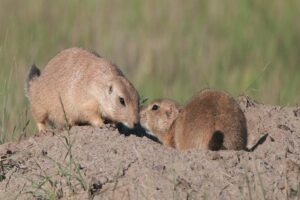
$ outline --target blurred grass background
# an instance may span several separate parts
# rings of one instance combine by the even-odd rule
[[[205,87],[211,87],[225,90],[236,96],[243,94],[247,94],[262,102],[270,104],[295,105],[300,102],[300,24],[298,20],[300,9],[300,1],[264,0],[241,1],[227,0],[220,1],[214,0],[190,0],[186,1],[176,0],[153,0],[149,1],[131,0],[112,0],[108,1],[90,0],[86,1],[78,0],[51,1],[41,0],[0,0],[0,132],[0,142],[13,139],[26,132],[31,133],[35,131],[35,125],[31,118],[28,103],[24,93],[24,81],[27,73],[32,63],[36,63],[42,69],[52,57],[61,50],[73,46],[78,46],[95,50],[101,55],[117,64],[125,74],[134,84],[141,94],[150,98],[165,97],[173,98],[182,103],[186,101],[196,92]]]

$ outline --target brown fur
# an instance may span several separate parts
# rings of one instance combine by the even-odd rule
[[[140,111],[141,125],[154,134],[164,145],[174,147],[182,150],[192,148],[208,149],[212,150],[227,149],[240,150],[246,148],[247,138],[247,129],[245,117],[237,102],[229,95],[223,92],[209,89],[206,89],[195,95],[181,110],[176,102],[169,100],[156,100],[152,102]],[[160,108],[154,111],[150,109],[154,106],[152,105],[158,105]],[[164,113],[169,112],[175,113],[169,117]],[[174,108],[178,108],[174,112]]]
[[[30,102],[33,116],[36,121],[39,130],[44,130],[46,123],[54,123],[57,127],[61,127],[66,123],[62,106],[64,107],[69,124],[72,125],[84,123],[88,123],[94,126],[102,127],[104,118],[116,122],[121,122],[127,126],[132,127],[139,122],[139,97],[138,93],[132,84],[126,79],[118,68],[110,62],[91,52],[80,48],[71,48],[62,51],[51,59],[39,77],[38,73],[38,69],[33,67],[28,77],[28,95]],[[124,98],[125,106],[122,104],[120,98]]]

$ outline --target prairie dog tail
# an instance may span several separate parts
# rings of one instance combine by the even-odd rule
[[[30,87],[31,82],[33,81],[40,76],[41,72],[40,71],[35,64],[33,64],[28,74],[26,81],[26,89],[25,87],[26,94],[28,94]]]
[[[215,151],[219,150],[224,149],[223,143],[224,141],[224,136],[223,132],[219,131],[215,131],[212,136],[211,140],[210,140],[208,145],[209,149]]]

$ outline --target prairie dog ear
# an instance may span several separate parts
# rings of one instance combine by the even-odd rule
[[[176,108],[178,113],[180,113],[182,111],[182,107],[178,107]]]
[[[108,94],[112,94],[113,90],[113,86],[110,84],[108,87]]]
[[[166,116],[170,119],[171,118],[175,118],[178,114],[180,112],[179,108],[174,107],[170,107],[166,112]]]

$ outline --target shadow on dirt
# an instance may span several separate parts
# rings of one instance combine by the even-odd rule
[[[151,135],[147,133],[143,127],[139,124],[135,127],[132,129],[131,129],[127,127],[121,123],[117,123],[116,128],[118,129],[119,133],[126,135],[124,136],[134,135],[138,137],[146,137],[156,142],[161,143],[156,137]]]

